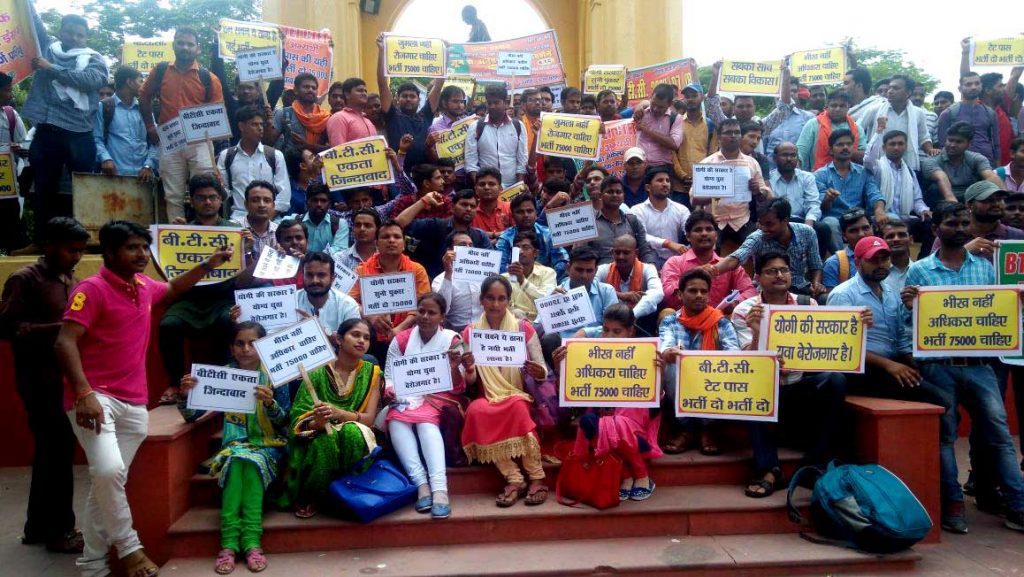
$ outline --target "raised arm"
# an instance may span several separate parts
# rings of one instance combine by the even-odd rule
[[[378,36],[376,41],[378,50],[377,75],[378,90],[381,100],[381,114],[388,114],[392,105],[392,94],[390,88],[386,71],[386,34],[381,32]]]

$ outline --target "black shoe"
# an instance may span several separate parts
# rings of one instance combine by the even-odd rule
[[[968,496],[975,496],[976,492],[975,482],[974,481],[973,470],[970,470],[968,474],[968,479],[963,485],[962,489],[964,494]]]
[[[1011,511],[1007,512],[1005,521],[1004,522],[1004,526],[1015,531],[1024,532],[1024,511],[1018,510],[1016,511]]]
[[[964,534],[968,534],[968,526],[966,520],[964,502],[953,502],[946,504],[943,508],[941,523],[941,528],[951,533]]]
[[[979,511],[998,516],[1003,517],[1007,516],[1007,509],[1001,496],[997,494],[985,493],[987,494],[980,494],[975,497],[976,506]]]

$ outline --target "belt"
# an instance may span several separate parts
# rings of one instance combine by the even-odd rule
[[[922,359],[922,362],[927,362],[951,366],[958,366],[962,367],[967,366],[983,366],[989,364],[990,359],[982,357],[950,357],[948,358]]]

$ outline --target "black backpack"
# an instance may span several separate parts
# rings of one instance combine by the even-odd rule
[[[200,66],[198,70],[198,74],[205,91],[204,98],[204,102],[209,102],[211,97],[212,85],[211,74],[209,70],[204,67]],[[164,77],[170,62],[161,62],[156,65],[153,71],[155,85],[158,91],[162,85]]]
[[[239,149],[239,145],[235,145],[227,149],[225,160],[225,177],[227,181],[227,191],[233,190],[232,185],[232,178],[231,167]],[[272,174],[276,175],[276,149],[267,145],[263,145],[263,150],[265,158],[272,171]]]
[[[476,122],[476,140],[479,141],[483,133],[485,126],[485,122],[483,120]],[[522,123],[517,119],[512,118],[512,120],[517,136],[517,141],[521,138],[522,132]]]

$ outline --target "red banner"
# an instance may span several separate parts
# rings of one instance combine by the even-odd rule
[[[624,154],[626,150],[637,145],[637,137],[636,126],[632,119],[623,119],[604,122],[605,131],[602,137],[601,149],[597,164],[605,168],[609,173],[621,179],[624,175]]]
[[[0,0],[0,73],[6,74],[12,77],[13,82],[17,83],[33,74],[32,60],[39,55],[39,48],[29,7],[24,0]]]
[[[285,71],[285,89],[293,88],[294,78],[301,73],[310,73],[317,77],[319,97],[327,93],[332,80],[333,56],[330,32],[326,29],[319,32],[280,25],[279,29],[284,36],[283,46],[288,65]]]
[[[545,32],[529,36],[501,41],[478,43],[454,44],[449,45],[449,74],[458,75],[471,75],[478,81],[503,81],[512,89],[518,89],[565,84],[565,75],[557,42],[557,38],[553,29]],[[529,75],[499,76],[497,71],[499,53],[530,53],[531,59]]]
[[[693,59],[687,58],[635,69],[628,69],[626,75],[626,91],[629,105],[633,106],[640,101],[650,97],[655,86],[663,83],[672,84],[681,90],[688,84],[697,80],[697,66]]]

